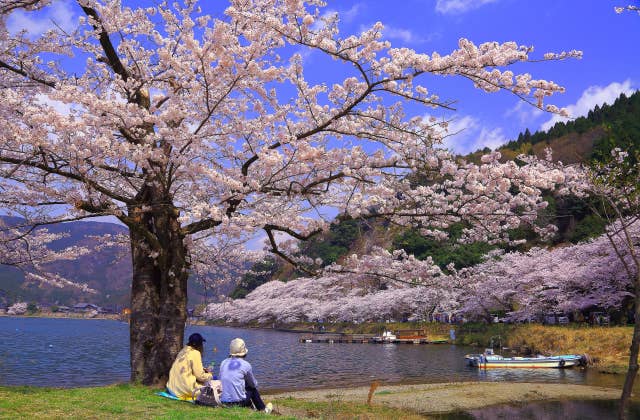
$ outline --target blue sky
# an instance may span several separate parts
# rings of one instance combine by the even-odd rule
[[[613,7],[625,5],[616,0],[539,0],[535,1],[509,0],[339,0],[328,0],[324,13],[338,12],[341,17],[341,31],[344,36],[361,31],[379,20],[385,24],[385,37],[395,46],[409,47],[421,52],[446,54],[456,47],[459,38],[465,37],[477,44],[488,41],[511,41],[536,47],[534,56],[539,58],[546,52],[558,52],[578,49],[584,52],[584,59],[555,62],[532,63],[518,66],[513,70],[530,72],[535,77],[554,81],[566,87],[566,93],[552,97],[548,102],[568,108],[573,118],[583,115],[597,104],[613,101],[621,92],[630,93],[640,88],[640,57],[636,45],[640,37],[640,15],[633,13],[615,14]],[[453,118],[452,129],[461,132],[448,140],[447,145],[459,152],[469,152],[485,146],[493,148],[514,138],[527,127],[533,131],[550,127],[559,118],[537,110],[506,93],[487,94],[474,89],[467,80],[431,78],[422,83],[443,99],[455,100],[456,113],[445,114],[429,111],[433,115]],[[52,18],[62,27],[73,26],[79,10],[73,1],[58,0],[38,17],[15,12],[8,21],[10,30],[27,28],[35,33],[50,27]],[[310,79],[320,82],[327,73],[311,54],[306,58]],[[203,2],[218,17],[228,2]],[[428,113],[425,109],[411,108],[410,112],[419,115]],[[148,3],[124,0],[124,4]]]
[[[622,92],[631,93],[640,88],[640,56],[637,45],[640,38],[640,16],[635,13],[616,14],[613,7],[627,4],[630,0],[402,0],[329,0],[324,12],[341,14],[341,31],[344,36],[360,32],[378,21],[385,24],[385,36],[393,45],[412,48],[420,52],[445,54],[455,49],[459,38],[467,38],[477,44],[489,41],[511,41],[535,47],[534,56],[539,58],[546,52],[558,52],[578,49],[585,53],[581,60],[534,63],[518,66],[513,70],[529,72],[535,77],[554,81],[566,87],[566,93],[552,97],[549,102],[568,109],[573,117],[584,115],[597,104],[610,103]],[[450,78],[446,79],[432,77],[421,83],[444,99],[455,100],[456,113],[442,114],[415,107],[408,110],[415,115],[435,115],[453,119],[452,129],[461,133],[448,139],[447,146],[463,154],[487,146],[492,149],[513,139],[527,127],[533,132],[549,126],[558,118],[535,109],[507,93],[487,94],[475,89],[466,80]],[[38,15],[15,13],[8,20],[9,29],[15,31],[26,28],[35,35],[51,27],[51,19],[64,28],[72,28],[80,11],[73,0],[56,0],[53,5]],[[305,56],[309,78],[321,83],[329,72],[313,54]],[[228,4],[225,0],[203,1],[217,18]],[[264,236],[258,236],[249,244],[249,248],[260,248]],[[143,2],[123,0],[123,4],[132,5]]]
[[[458,39],[464,37],[477,44],[488,41],[511,41],[535,47],[534,57],[540,57],[546,52],[560,52],[575,49],[584,51],[584,57],[580,60],[534,63],[517,66],[516,70],[529,72],[535,77],[554,81],[567,88],[566,93],[549,98],[549,102],[568,109],[573,118],[584,115],[597,104],[610,103],[622,92],[631,93],[640,88],[640,56],[637,43],[640,38],[640,16],[635,13],[616,14],[612,8],[621,5],[619,1],[603,0],[583,0],[579,1],[551,0],[524,1],[520,0],[431,0],[373,1],[329,1],[329,7],[343,14],[343,32],[357,32],[377,21],[384,22],[386,29],[385,36],[395,46],[406,46],[421,52],[431,53],[435,51],[444,54],[456,48]],[[426,83],[428,88],[442,98],[456,100],[456,113],[446,115],[454,119],[454,130],[462,130],[458,135],[451,138],[447,145],[460,152],[472,151],[485,146],[493,148],[514,138],[527,127],[532,131],[549,128],[559,117],[539,111],[507,93],[487,94],[473,88],[467,81],[459,79],[432,80],[434,84]]]

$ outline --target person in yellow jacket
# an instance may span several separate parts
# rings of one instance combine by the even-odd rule
[[[194,392],[202,386],[208,381],[212,379],[213,374],[203,367],[202,360],[203,348],[203,344],[206,340],[198,333],[190,334],[187,344],[178,354],[171,368],[169,375],[169,379],[166,385],[168,392],[177,397],[183,399],[191,399]]]

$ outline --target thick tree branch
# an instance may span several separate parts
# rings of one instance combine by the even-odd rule
[[[42,170],[47,173],[57,175],[65,178],[83,183],[93,188],[97,191],[115,200],[128,204],[132,204],[134,200],[119,194],[114,191],[104,187],[92,180],[79,174],[68,172],[57,168],[53,168],[42,163],[36,162],[32,162],[22,159],[18,159],[5,156],[0,156],[0,162],[8,163],[18,165],[22,165]]]
[[[303,266],[294,260],[288,255],[280,250],[275,239],[273,232],[275,230],[281,230],[279,229],[271,229],[268,227],[266,225],[264,229],[268,237],[271,247],[270,252],[278,256],[290,264],[297,269],[301,270],[309,275],[314,276],[318,274],[315,271]]]
[[[35,82],[54,88],[56,87],[56,83],[52,81],[37,77],[34,75],[30,74],[22,69],[12,66],[4,61],[0,60],[0,67],[8,70],[9,71],[24,77]]]
[[[129,73],[122,63],[109,37],[109,35],[103,28],[101,19],[96,10],[90,7],[84,6],[80,0],[79,3],[81,7],[87,16],[91,18],[94,22],[92,25],[95,30],[99,32],[99,41],[105,53],[107,63],[112,69],[118,75],[126,82],[130,75]]]

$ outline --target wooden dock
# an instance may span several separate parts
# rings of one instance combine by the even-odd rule
[[[309,343],[368,343],[373,341],[374,335],[372,334],[351,334],[329,333],[315,333],[311,334],[302,334],[298,342]]]
[[[385,343],[400,344],[441,344],[448,343],[448,340],[441,339],[435,340],[426,337],[404,338],[397,338],[393,340],[384,341],[375,339],[375,335],[371,334],[351,334],[329,333],[313,333],[311,334],[302,334],[299,339],[299,343],[370,343],[381,344]]]

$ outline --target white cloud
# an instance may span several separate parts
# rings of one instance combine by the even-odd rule
[[[311,27],[312,30],[317,31],[323,29],[325,25],[323,19],[332,19],[337,15],[341,23],[349,23],[353,21],[358,17],[362,9],[362,3],[355,3],[351,8],[344,10],[345,9],[338,10],[330,8],[325,10],[320,16],[320,18],[315,20]]]
[[[426,35],[417,33],[409,29],[391,26],[384,23],[383,31],[382,29],[383,38],[389,40],[399,40],[405,43],[411,43],[415,44],[429,42],[441,36],[439,33],[431,33]],[[372,25],[361,24],[359,28],[359,32],[364,32],[370,29]]]
[[[37,37],[49,30],[59,27],[68,32],[72,31],[75,27],[77,20],[70,6],[69,2],[59,0],[54,2],[49,6],[44,8],[40,11],[36,12],[26,12],[22,10],[18,10],[12,13],[7,20],[7,28],[10,33],[15,34],[25,29],[29,37]]]
[[[483,127],[480,132],[476,138],[475,142],[469,151],[473,151],[487,147],[493,150],[503,145],[508,141],[501,127],[490,129]]]
[[[269,247],[268,242],[268,237],[264,231],[258,231],[252,238],[248,240],[245,244],[245,249],[253,251],[261,251],[265,250]]]
[[[432,33],[425,36],[423,35],[419,35],[412,31],[408,29],[393,27],[394,26],[385,25],[383,31],[382,31],[385,38],[392,39],[397,39],[403,42],[408,43],[419,43],[430,42],[435,38],[439,36],[439,34]],[[361,27],[361,31],[369,28]]]
[[[383,31],[385,37],[392,39],[399,39],[405,42],[410,42],[414,41],[416,37],[414,33],[407,29],[397,28],[386,26]]]
[[[492,3],[498,0],[437,0],[435,8],[436,11],[443,14],[462,14],[474,9],[476,9],[486,4]]]
[[[444,146],[452,150],[457,153],[464,154],[472,152],[486,147],[494,149],[504,144],[508,141],[501,127],[489,127],[483,126],[477,118],[468,115],[453,119],[450,123],[449,122],[447,136],[444,141]]]
[[[61,101],[51,99],[47,95],[43,94],[37,94],[37,102],[40,104],[51,107],[58,113],[62,115],[70,115],[73,108],[71,104],[61,102]]]
[[[510,118],[514,117],[518,119],[520,125],[525,126],[530,124],[534,120],[542,115],[543,115],[544,111],[529,104],[521,100],[519,100],[514,107],[506,111],[504,114],[505,117]]]
[[[448,127],[448,131],[450,135],[457,135],[461,134],[467,130],[477,130],[479,127],[479,122],[476,118],[469,116],[464,116],[460,118],[455,118],[449,123]]]
[[[350,9],[346,10],[340,12],[341,21],[347,23],[351,22],[356,18],[358,17],[361,11],[362,4],[360,3],[355,3]]]
[[[605,103],[611,105],[622,92],[628,95],[632,94],[636,89],[632,87],[632,81],[628,79],[621,83],[614,82],[605,87],[597,86],[591,86],[586,89],[576,103],[566,107],[571,118],[575,118],[587,115],[589,111],[597,105],[601,105]],[[570,119],[554,114],[550,119],[541,125],[541,130],[547,130],[560,121],[564,122]]]

